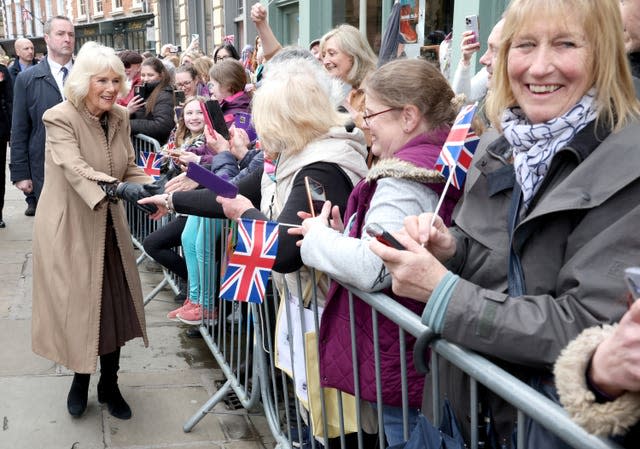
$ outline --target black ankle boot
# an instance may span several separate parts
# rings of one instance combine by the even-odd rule
[[[126,420],[131,418],[132,414],[131,410],[129,406],[122,396],[117,383],[117,374],[119,367],[120,348],[114,352],[100,356],[101,364],[101,376],[97,388],[99,403],[106,403],[109,411],[111,415],[119,419]]]
[[[68,411],[72,416],[77,417],[81,416],[87,408],[87,400],[90,377],[90,374],[85,374],[75,373],[67,399],[67,405]]]

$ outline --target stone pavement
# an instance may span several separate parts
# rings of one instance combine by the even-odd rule
[[[80,419],[71,418],[66,409],[66,398],[73,374],[65,368],[32,353],[30,333],[32,268],[31,239],[33,218],[24,216],[25,203],[21,192],[8,183],[3,214],[7,227],[0,230],[0,449],[140,449],[169,448],[192,449],[260,449],[275,446],[263,416],[240,410],[229,410],[222,402],[189,433],[183,433],[182,425],[216,391],[215,382],[224,378],[203,340],[185,337],[187,327],[165,320],[166,313],[175,307],[172,291],[163,291],[146,306],[147,325],[150,347],[145,349],[140,339],[130,341],[122,350],[120,381],[121,391],[133,410],[132,420],[124,421],[113,418],[104,407],[97,403],[96,390],[98,375],[91,376],[88,409]],[[141,266],[141,278],[145,294],[161,280],[161,274],[147,271]]]

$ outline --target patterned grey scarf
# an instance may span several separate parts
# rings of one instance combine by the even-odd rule
[[[571,141],[576,134],[596,118],[595,89],[591,89],[567,112],[563,115],[543,123],[531,124],[525,116],[521,108],[516,106],[508,109],[503,113],[501,122],[505,137],[512,147],[513,151],[516,179],[522,190],[525,209],[529,206],[531,200],[537,191],[548,169],[552,159],[558,150]]]

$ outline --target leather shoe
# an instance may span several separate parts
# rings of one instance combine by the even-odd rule
[[[5,228],[6,226],[5,222],[1,219],[0,220],[0,228]]]
[[[35,216],[36,210],[36,205],[32,204],[28,204],[28,206],[24,213],[27,216]]]

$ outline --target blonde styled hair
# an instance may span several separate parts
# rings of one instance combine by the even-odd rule
[[[377,61],[377,57],[366,39],[357,28],[347,24],[343,24],[326,33],[321,39],[320,44],[320,51],[323,56],[326,50],[326,43],[329,39],[334,38],[339,49],[350,57],[352,61],[352,66],[344,81],[348,83],[354,88],[359,88],[365,77],[371,72],[376,69]]]
[[[119,57],[112,48],[104,46],[94,41],[89,41],[84,44],[79,51],[64,86],[64,96],[78,109],[88,94],[89,90],[91,77],[112,70],[117,74],[120,79],[120,88],[119,92],[123,97],[128,93],[128,89],[126,85],[126,77],[124,65]]]
[[[331,127],[343,126],[350,120],[349,115],[338,112],[331,101],[333,83],[323,67],[316,63],[303,59],[298,58],[277,63],[270,63],[268,75],[264,79],[262,86],[255,93],[252,106],[252,117],[263,148],[270,154],[282,152],[299,152],[307,145],[327,133]]]
[[[636,98],[631,74],[625,50],[621,18],[618,0],[513,0],[506,11],[501,43],[493,75],[491,91],[487,98],[487,115],[495,127],[499,129],[502,114],[505,109],[517,104],[512,91],[508,75],[508,65],[509,51],[515,36],[528,25],[533,18],[543,17],[561,26],[565,24],[568,17],[575,18],[583,30],[589,46],[592,84],[596,91],[597,122],[615,132],[623,128],[628,121],[640,114],[640,107]]]

